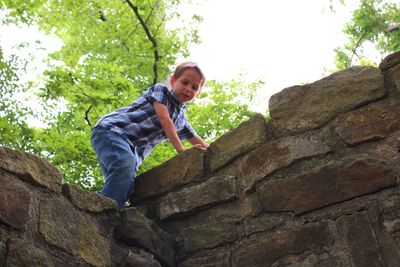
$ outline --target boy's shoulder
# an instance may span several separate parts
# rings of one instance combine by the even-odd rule
[[[170,92],[170,90],[166,84],[162,83],[157,83],[152,86],[150,87],[153,88],[154,91],[159,91]]]
[[[143,92],[142,96],[150,96],[154,94],[163,94],[167,95],[171,94],[170,90],[166,84],[161,83],[157,83],[152,85]]]

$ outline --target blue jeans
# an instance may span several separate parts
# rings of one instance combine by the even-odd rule
[[[102,195],[113,199],[117,201],[119,210],[125,207],[125,203],[133,191],[134,180],[137,169],[137,161],[135,153],[132,150],[128,142],[118,134],[110,130],[99,127],[95,127],[92,129],[91,144],[95,152],[102,171],[105,177],[105,182],[101,193]]]

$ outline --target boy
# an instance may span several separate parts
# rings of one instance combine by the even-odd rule
[[[170,79],[171,91],[164,84],[155,84],[148,89],[130,105],[116,110],[109,114],[102,117],[92,129],[91,144],[95,152],[105,178],[105,183],[102,190],[102,195],[109,197],[117,201],[119,210],[124,207],[126,201],[133,191],[134,178],[137,170],[143,160],[157,144],[169,139],[178,153],[182,153],[185,149],[180,141],[186,139],[194,146],[206,149],[209,145],[200,138],[191,127],[183,111],[186,107],[186,103],[198,96],[205,82],[205,76],[196,63],[187,61],[178,65]]]

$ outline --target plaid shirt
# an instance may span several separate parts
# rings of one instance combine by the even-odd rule
[[[163,104],[168,108],[169,114],[175,126],[178,135],[181,140],[187,139],[192,137],[197,134],[190,125],[184,112],[186,108],[185,104],[181,105],[173,92],[168,89],[166,85],[158,83],[152,86],[141,95],[130,105],[116,110],[111,113],[104,116],[97,122],[96,126],[108,129],[117,133],[124,137],[135,151],[140,164],[148,153],[152,151],[156,145],[168,139],[167,138],[155,111],[152,102],[156,101]]]

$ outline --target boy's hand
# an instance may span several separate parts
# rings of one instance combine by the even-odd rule
[[[194,145],[190,148],[185,148],[180,151],[177,152],[180,154],[188,150],[193,148],[196,149],[206,150],[207,148],[204,147],[200,144],[196,144]]]
[[[191,147],[203,150],[207,150],[208,146],[206,147],[205,147],[200,144],[196,144]]]

